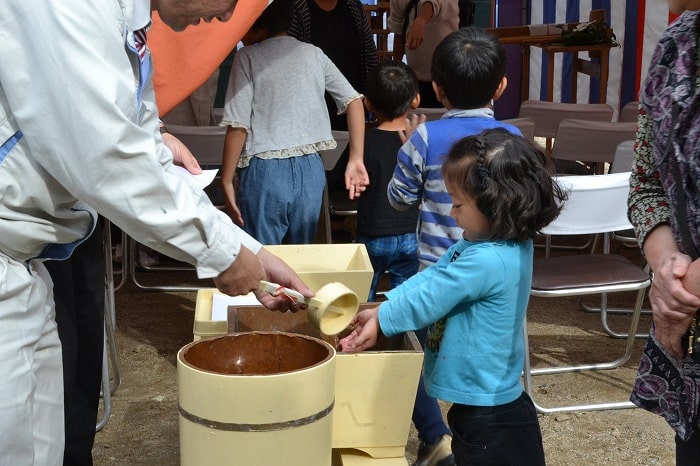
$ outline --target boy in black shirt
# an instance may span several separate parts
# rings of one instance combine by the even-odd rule
[[[387,185],[393,174],[396,163],[396,155],[402,144],[400,132],[406,131],[406,120],[409,110],[417,108],[420,101],[416,75],[406,64],[394,61],[380,64],[370,72],[364,102],[367,109],[374,113],[379,126],[366,131],[364,160],[370,179],[366,192],[358,199],[357,212],[357,242],[365,244],[375,273],[367,302],[375,301],[378,280],[385,271],[389,273],[391,288],[397,286],[418,271],[417,244],[416,234],[418,217],[417,204],[404,211],[398,211],[391,207],[387,198]]]
[[[418,78],[413,70],[400,61],[384,62],[372,70],[368,78],[364,102],[367,109],[374,113],[379,126],[365,131],[364,161],[370,181],[366,191],[358,198],[357,211],[357,242],[365,244],[374,270],[374,274],[368,302],[375,301],[378,281],[383,273],[389,272],[390,288],[394,288],[416,273],[419,269],[417,229],[419,202],[402,211],[395,210],[388,201],[387,186],[394,172],[398,152],[403,143],[402,136],[416,126],[416,120],[409,124],[407,117],[409,111],[419,106]],[[444,421],[437,401],[426,393],[421,376],[412,418],[421,442],[416,465],[453,466],[454,462],[451,450],[451,433]]]

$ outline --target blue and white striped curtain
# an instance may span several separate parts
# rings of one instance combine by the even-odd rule
[[[591,9],[605,9],[607,20],[622,47],[610,49],[610,73],[607,92],[607,101],[617,112],[625,103],[638,99],[639,82],[643,82],[655,44],[669,23],[669,12],[666,0],[530,0],[530,24],[551,24],[579,22],[587,22]],[[563,54],[556,54],[555,66],[554,100],[569,102],[571,93],[571,58],[563,59]],[[546,76],[546,69],[540,49],[533,47],[531,51],[530,76],[530,98],[546,99],[546,83],[542,83],[541,76]],[[588,76],[579,73],[578,82],[578,102],[597,102],[597,83],[591,83]]]

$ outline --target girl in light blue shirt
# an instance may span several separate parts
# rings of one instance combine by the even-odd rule
[[[559,214],[559,201],[565,197],[551,178],[551,165],[540,149],[530,142],[498,127],[458,141],[447,156],[442,169],[447,190],[452,199],[451,215],[463,231],[462,238],[435,263],[387,293],[388,300],[377,307],[362,311],[355,318],[353,332],[339,343],[344,351],[355,351],[370,348],[375,344],[380,331],[387,336],[430,326],[425,349],[424,376],[427,391],[431,396],[453,403],[448,413],[448,422],[453,434],[452,448],[456,464],[544,464],[542,441],[534,405],[520,383],[524,357],[523,324],[531,287],[534,235]]]

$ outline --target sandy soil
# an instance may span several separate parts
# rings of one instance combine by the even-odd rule
[[[170,293],[141,291],[129,282],[117,292],[117,343],[122,383],[113,396],[113,412],[105,428],[97,434],[94,455],[96,465],[179,465],[179,447],[175,355],[180,348],[192,340],[195,292]],[[672,465],[674,461],[672,432],[660,418],[637,409],[544,414],[540,418],[548,464],[555,465]],[[624,341],[611,338],[602,331],[598,314],[583,312],[575,299],[532,299],[529,315],[529,328],[533,365],[538,367],[548,363],[588,362],[615,359],[624,346]],[[637,340],[631,360],[623,367],[615,370],[534,377],[535,400],[543,406],[601,401],[623,401],[628,398],[643,340]],[[148,272],[144,274],[149,281],[172,282],[176,274]],[[418,446],[412,429],[407,443],[406,456],[411,464]],[[613,316],[610,325],[621,331],[626,326],[627,316]],[[634,296],[628,295],[611,300],[613,305],[630,306]],[[640,328],[648,329],[649,318],[644,316]]]

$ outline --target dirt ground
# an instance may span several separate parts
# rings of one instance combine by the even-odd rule
[[[140,290],[128,281],[116,294],[117,343],[122,383],[114,394],[112,415],[104,429],[97,434],[94,453],[95,465],[179,465],[179,448],[175,353],[193,339],[194,292],[157,292]],[[638,409],[542,414],[540,420],[548,465],[674,465],[673,435],[662,419]],[[542,299],[532,298],[528,320],[533,367],[552,362],[611,360],[623,351],[624,341],[611,338],[602,331],[598,314],[581,310],[576,299]],[[643,340],[638,340],[631,359],[624,367],[614,370],[535,377],[533,384],[536,391],[535,400],[543,406],[574,402],[623,401],[628,398]],[[179,279],[181,274],[142,272],[148,281],[163,283]],[[409,464],[413,461],[418,444],[413,428],[407,443],[406,454]],[[634,295],[611,298],[611,305],[632,306]],[[613,316],[611,327],[622,331],[627,324],[627,316]],[[644,316],[639,329],[649,329],[649,316]]]

